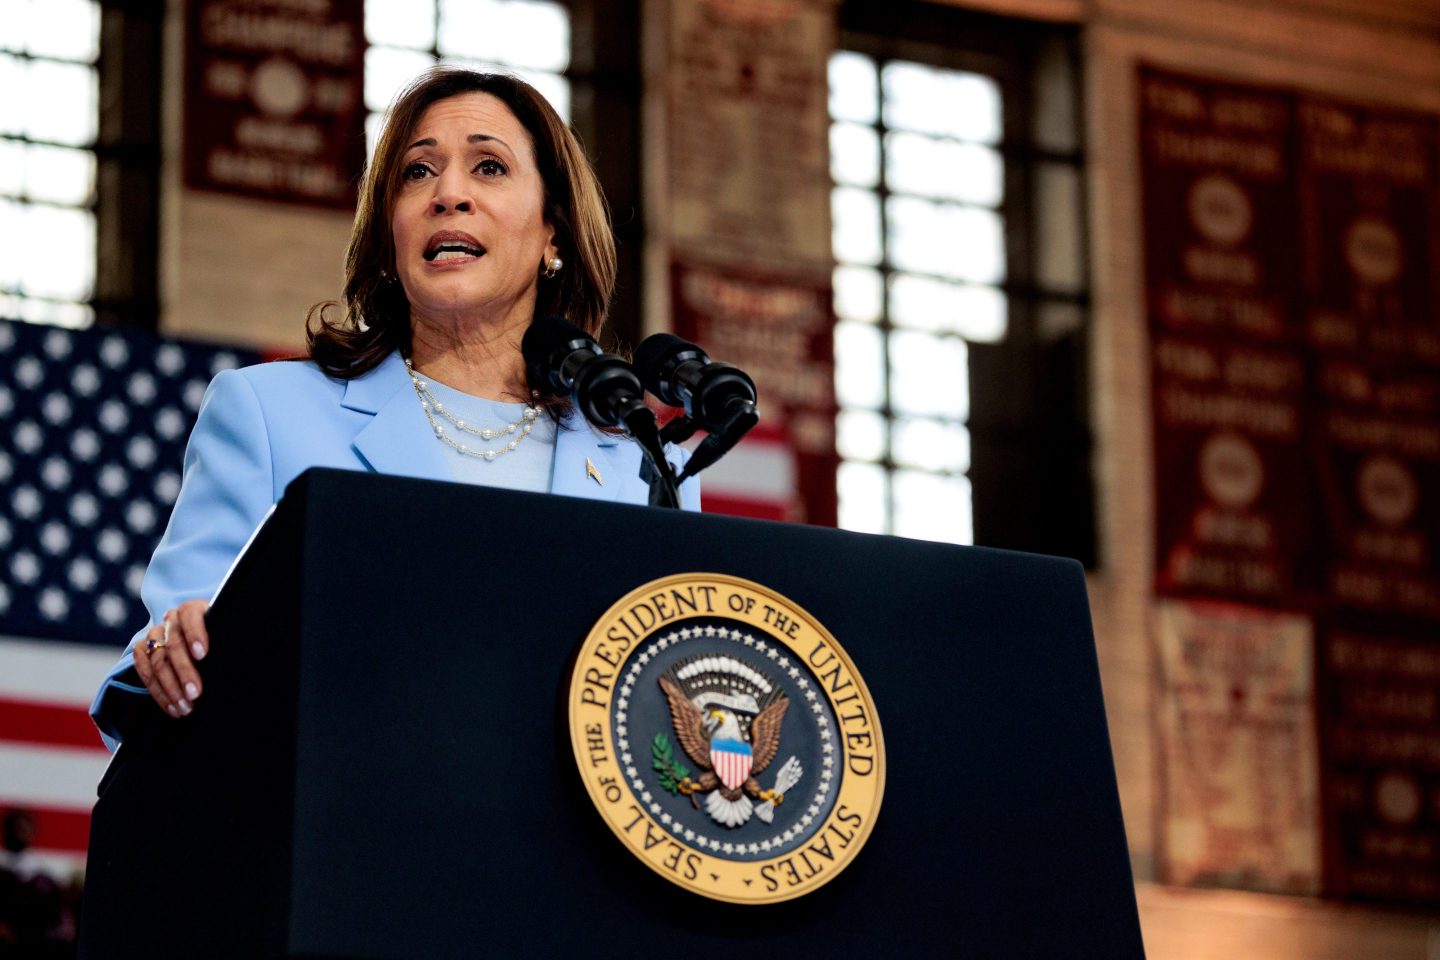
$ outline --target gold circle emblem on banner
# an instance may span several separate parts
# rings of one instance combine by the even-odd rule
[[[607,825],[632,853],[665,879],[708,898],[743,904],[774,903],[807,894],[830,881],[851,863],[868,838],[880,808],[885,778],[885,749],[874,702],[853,662],[828,630],[798,604],[758,583],[722,574],[686,573],[653,580],[622,597],[596,623],[578,652],[568,691],[568,716],[575,759],[586,790]]]

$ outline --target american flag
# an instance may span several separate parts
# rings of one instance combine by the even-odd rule
[[[141,333],[99,330],[77,331],[0,320],[0,807],[30,810],[37,822],[36,855],[58,873],[83,863],[90,809],[108,757],[87,715],[89,700],[133,633],[148,620],[138,595],[143,574],[179,489],[184,446],[208,382],[220,370],[259,361],[258,353],[164,339]]]

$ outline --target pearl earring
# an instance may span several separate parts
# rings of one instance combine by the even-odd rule
[[[558,272],[564,265],[563,260],[557,256],[548,260],[545,264],[545,268],[542,275],[548,279],[554,278]]]

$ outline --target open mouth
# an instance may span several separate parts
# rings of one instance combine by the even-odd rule
[[[475,259],[485,255],[486,249],[471,236],[446,231],[439,233],[432,237],[423,255],[427,262],[438,262],[461,259]]]

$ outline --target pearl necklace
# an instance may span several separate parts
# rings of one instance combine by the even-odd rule
[[[428,391],[428,385],[415,371],[410,359],[406,357],[405,362],[413,387],[437,439],[453,448],[461,455],[477,457],[490,461],[503,454],[514,450],[530,434],[540,410],[532,405],[526,405],[520,419],[499,429],[477,428],[456,417],[437,399]],[[459,431],[488,440],[511,435],[519,431],[519,435],[498,449],[475,450],[446,435],[444,426],[435,418],[436,413],[449,422]]]

